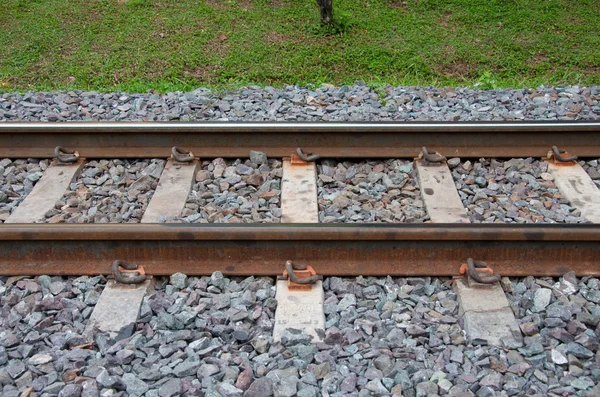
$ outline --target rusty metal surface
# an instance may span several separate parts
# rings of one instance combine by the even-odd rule
[[[472,242],[494,240],[517,241],[590,241],[600,242],[600,224],[523,224],[519,225],[499,224],[332,224],[178,224],[157,224],[8,224],[0,225],[0,241],[23,240],[81,240],[85,241],[108,240],[205,240],[209,241],[228,240],[245,240],[254,241],[277,240],[405,240],[409,241],[446,240],[467,240]]]
[[[323,157],[373,158],[392,157],[416,157],[423,146],[431,146],[444,156],[483,157],[544,156],[553,144],[580,156],[600,156],[600,122],[448,122],[306,123],[0,123],[0,157],[52,157],[55,146],[66,146],[76,150],[84,157],[169,157],[173,146],[184,147],[200,157],[247,157],[250,150],[260,150],[272,157],[290,156],[299,146],[306,152],[318,153]]]
[[[113,261],[117,259],[142,265],[148,275],[162,275],[182,272],[191,275],[206,275],[218,270],[229,275],[280,275],[286,260],[292,260],[312,266],[318,274],[327,276],[382,275],[406,276],[419,275],[442,276],[457,275],[461,264],[470,256],[487,262],[500,274],[508,276],[557,276],[573,270],[579,275],[600,275],[600,225],[525,225],[521,226],[432,224],[428,225],[312,225],[42,225],[4,225],[0,227],[0,275],[38,274],[110,274]]]

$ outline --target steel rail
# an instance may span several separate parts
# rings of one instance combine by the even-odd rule
[[[531,122],[388,122],[366,123],[296,123],[266,122],[231,123],[227,122],[177,123],[99,123],[95,122],[49,123],[0,123],[0,157],[52,157],[56,145],[76,150],[85,158],[111,157],[169,157],[172,146],[178,146],[201,157],[247,157],[250,150],[260,150],[272,157],[290,156],[299,147],[308,153],[316,153],[324,157],[373,158],[394,157],[416,157],[424,145],[446,156],[479,157],[498,157],[545,156],[553,145],[579,156],[600,156],[600,122]]]
[[[0,275],[28,275],[53,274],[72,275],[110,273],[112,262],[117,259],[142,265],[148,274],[165,275],[179,271],[191,275],[206,275],[218,270],[229,275],[276,275],[281,273],[287,260],[309,264],[320,274],[344,276],[361,275],[384,276],[457,276],[460,264],[470,257],[486,261],[500,274],[510,276],[557,276],[573,270],[579,275],[600,275],[600,225],[504,225],[434,224],[412,225],[318,225],[311,224],[261,225],[192,225],[170,224],[136,225],[84,225],[12,224],[0,226]]]

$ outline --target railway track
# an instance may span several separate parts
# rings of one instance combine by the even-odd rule
[[[572,270],[582,275],[599,275],[599,228],[596,224],[571,225],[543,224],[457,224],[468,220],[451,214],[465,214],[451,183],[441,184],[435,181],[451,175],[446,164],[442,163],[427,167],[426,161],[417,161],[420,180],[432,186],[422,186],[423,198],[432,222],[420,224],[317,224],[316,174],[313,166],[298,159],[296,153],[298,148],[323,158],[417,158],[423,146],[449,157],[546,157],[553,145],[581,157],[600,157],[600,125],[593,122],[567,123],[483,123],[272,124],[256,123],[241,124],[79,123],[58,124],[0,123],[0,157],[35,157],[52,158],[56,147],[66,147],[77,151],[81,159],[169,157],[174,145],[203,158],[247,157],[250,150],[262,151],[270,158],[296,156],[284,169],[282,192],[283,222],[279,224],[228,225],[216,224],[145,224],[165,214],[177,214],[182,210],[194,178],[195,165],[178,165],[178,169],[168,166],[142,224],[134,225],[95,224],[22,224],[39,221],[62,195],[69,183],[80,171],[83,160],[48,168],[40,180],[51,182],[25,200],[0,228],[2,274],[61,274],[66,275],[108,273],[115,258],[142,264],[149,274],[171,274],[179,271],[192,275],[209,274],[216,270],[232,275],[275,275],[281,273],[283,264],[293,259],[313,264],[324,275],[456,275],[458,263],[471,256],[492,262],[499,273],[510,276],[543,275],[557,276]],[[598,220],[597,197],[594,185],[576,163],[560,163],[553,168],[560,191],[594,222]],[[309,182],[311,190],[307,197],[300,197],[299,189],[306,193],[306,186],[295,185],[297,180]],[[575,177],[559,170],[577,170]],[[572,178],[585,178],[574,187]],[[449,212],[435,210],[437,206],[446,207]]]
[[[523,337],[497,275],[515,277],[556,277],[574,273],[580,277],[600,277],[600,191],[588,173],[571,156],[587,159],[600,158],[600,122],[561,123],[539,122],[502,123],[482,122],[478,123],[400,123],[354,124],[250,123],[244,124],[78,123],[56,124],[0,123],[0,158],[53,159],[28,195],[8,215],[0,228],[0,276],[80,275],[114,275],[118,282],[137,284],[128,288],[109,280],[83,333],[88,340],[97,340],[98,332],[107,332],[114,339],[126,327],[130,336],[151,283],[147,276],[171,276],[171,283],[185,289],[180,277],[207,276],[218,286],[222,276],[282,276],[277,285],[274,339],[287,343],[292,337],[286,327],[300,328],[317,340],[332,340],[329,315],[324,315],[323,275],[327,292],[336,276],[463,277],[454,281],[468,342],[513,347],[523,345]],[[530,157],[548,164],[546,173],[564,200],[586,223],[474,223],[458,192],[448,158],[475,159],[481,158],[508,159]],[[182,215],[200,171],[215,165],[202,160],[248,158],[250,150],[281,162],[277,195],[256,196],[280,211],[279,223],[228,224],[218,223],[182,223]],[[114,158],[127,159],[163,158],[164,164],[137,224],[105,224],[47,223],[57,202],[73,187],[89,161]],[[321,177],[324,164],[339,157],[359,162],[365,159],[401,159],[391,167],[407,166],[411,170],[416,188],[393,182],[391,189],[408,192],[405,197],[423,201],[424,217],[417,223],[403,223],[406,217],[393,217],[382,223],[322,223],[329,204],[322,194],[329,179]],[[279,175],[272,164],[265,175]],[[367,389],[377,395],[378,383]],[[235,179],[225,190],[243,181]],[[213,292],[218,295],[227,289],[217,288]],[[329,336],[318,332],[327,327]],[[398,207],[408,205],[398,198]],[[224,167],[235,167],[224,161]]]

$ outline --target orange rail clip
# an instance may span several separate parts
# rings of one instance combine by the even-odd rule
[[[460,266],[459,273],[462,274],[467,274],[468,270],[468,265],[465,263],[464,263]],[[492,268],[488,267],[483,267],[485,268],[475,268],[475,270],[482,272],[489,272],[490,274],[494,274],[494,272]]]
[[[291,291],[312,291],[313,284],[301,284],[294,282],[290,279],[289,279],[287,270],[283,270],[283,276],[288,282],[288,289]],[[294,270],[294,274],[299,278],[307,278],[313,276],[317,274],[315,270],[311,266],[307,266],[306,270]]]

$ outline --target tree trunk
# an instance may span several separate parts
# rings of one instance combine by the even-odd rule
[[[320,10],[321,22],[323,24],[328,24],[326,25],[333,23],[333,15],[332,4],[333,0],[316,0]]]

